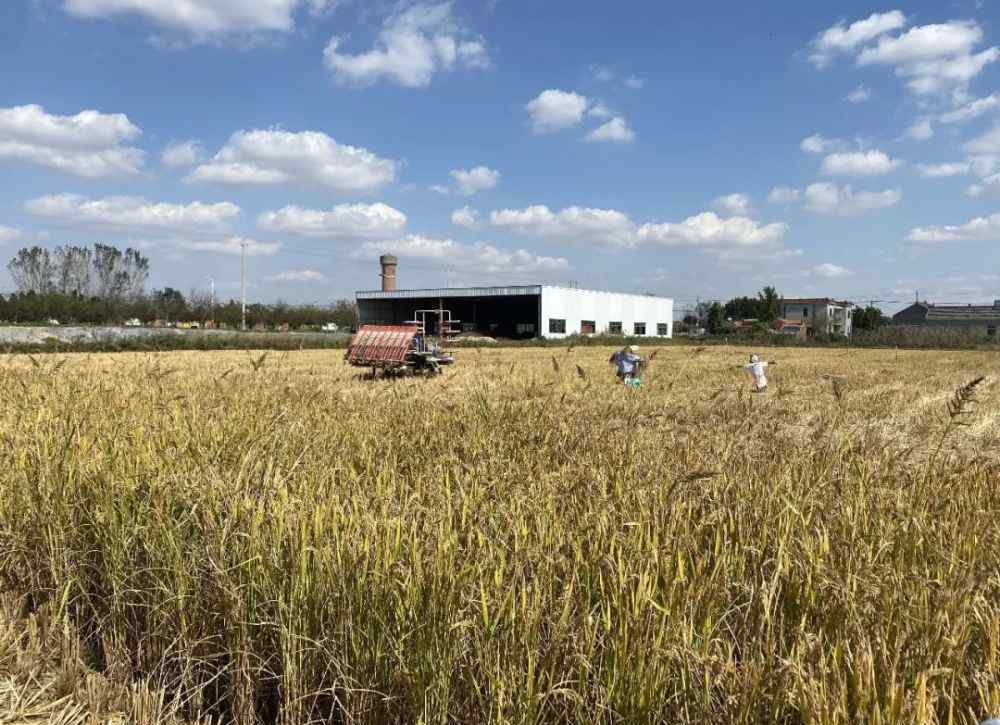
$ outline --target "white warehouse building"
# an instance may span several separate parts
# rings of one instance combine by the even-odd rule
[[[418,310],[447,309],[465,332],[514,339],[541,337],[560,338],[572,335],[602,334],[670,338],[673,332],[673,300],[665,297],[607,292],[549,285],[531,285],[422,289],[396,289],[397,258],[385,254],[381,259],[382,290],[356,292],[360,324],[396,324],[416,319]]]

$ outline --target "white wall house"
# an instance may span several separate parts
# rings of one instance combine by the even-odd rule
[[[786,320],[800,321],[806,326],[808,334],[839,335],[850,336],[852,332],[852,315],[855,305],[846,301],[839,301],[829,298],[786,298],[781,301],[781,317]]]
[[[576,334],[602,334],[656,337],[672,337],[673,327],[673,299],[646,295],[627,294],[543,285],[541,289],[541,337],[558,338]]]

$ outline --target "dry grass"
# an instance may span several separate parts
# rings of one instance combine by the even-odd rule
[[[36,668],[0,647],[1,672],[23,701],[45,685],[45,706],[118,713],[140,725],[204,716],[240,723],[543,723],[596,722],[969,723],[1000,711],[1000,475],[997,358],[989,353],[779,350],[768,394],[753,395],[738,365],[747,350],[663,348],[638,392],[614,384],[604,349],[462,351],[459,366],[440,379],[362,382],[336,352],[127,354],[0,358],[0,575],[4,589],[27,600],[7,621],[44,617],[60,635]],[[87,681],[107,682],[108,703],[87,700]],[[983,374],[988,379],[963,395],[956,415],[956,389]]]

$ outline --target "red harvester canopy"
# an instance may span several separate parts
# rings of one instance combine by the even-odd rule
[[[389,365],[402,364],[413,347],[413,340],[418,332],[417,324],[410,325],[362,325],[351,341],[346,358],[352,365],[373,367]]]

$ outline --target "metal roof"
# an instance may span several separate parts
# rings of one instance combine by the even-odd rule
[[[544,288],[576,292],[594,293],[650,299],[672,300],[672,298],[642,294],[613,292],[552,285],[516,285],[511,286],[413,289],[399,289],[392,291],[370,290],[356,292],[356,299],[362,300],[433,298],[480,297],[534,296],[541,295]]]
[[[390,291],[373,290],[369,291],[358,291],[355,298],[369,300],[388,299],[475,297],[528,296],[541,294],[542,286],[538,285],[508,286],[486,287],[410,289],[401,289]]]

